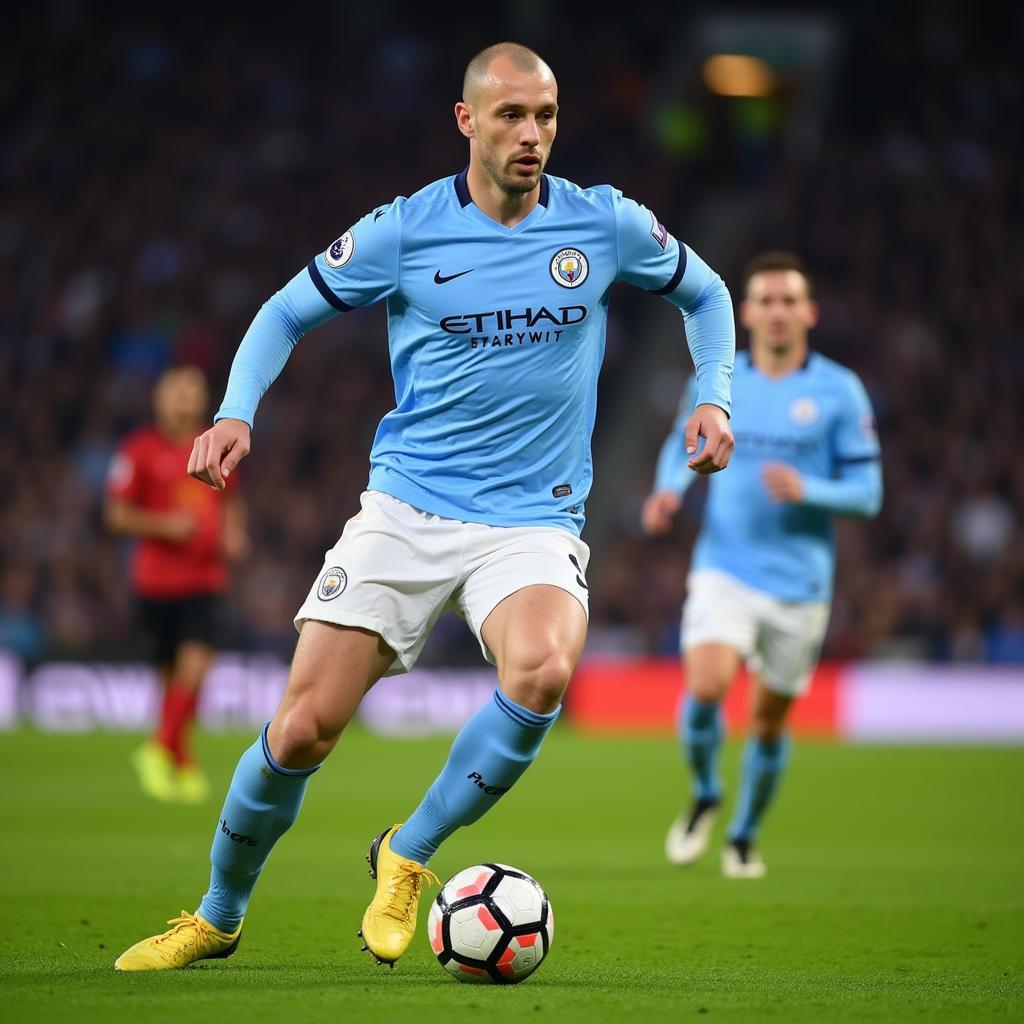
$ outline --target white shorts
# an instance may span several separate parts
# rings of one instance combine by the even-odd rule
[[[381,636],[397,655],[386,675],[400,674],[412,669],[434,624],[446,610],[461,614],[478,640],[486,661],[495,662],[480,633],[487,616],[504,598],[529,585],[544,584],[560,587],[576,598],[589,617],[588,592],[585,575],[589,560],[589,547],[573,534],[554,527],[501,527],[465,522],[421,511],[385,493],[371,490],[361,494],[362,511],[349,520],[338,543],[326,553],[323,568],[295,619],[297,629],[308,619],[372,630]]]
[[[769,689],[783,696],[797,697],[806,692],[825,636],[830,610],[829,604],[820,602],[786,602],[766,592],[748,586],[729,574],[718,570],[698,570],[689,575],[681,629],[681,643],[684,650],[708,643],[726,644],[739,652],[751,670],[757,672]]]

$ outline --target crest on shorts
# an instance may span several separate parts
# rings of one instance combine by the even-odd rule
[[[328,601],[336,597],[345,590],[347,583],[347,573],[340,567],[335,566],[326,570],[320,580],[317,592],[319,599],[323,601]]]
[[[351,231],[347,231],[330,246],[324,253],[325,260],[329,266],[336,269],[345,266],[350,260],[355,250],[355,241]]]
[[[820,410],[818,403],[810,397],[794,399],[789,408],[789,416],[793,422],[801,426],[810,426],[819,420]]]
[[[581,285],[587,278],[589,271],[589,265],[586,257],[580,250],[572,248],[563,248],[554,255],[550,264],[550,272],[556,283],[565,288],[575,288]]]

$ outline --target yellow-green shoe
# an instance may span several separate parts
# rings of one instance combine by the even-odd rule
[[[169,931],[140,941],[123,953],[115,962],[115,969],[123,971],[136,971],[181,969],[196,961],[206,959],[221,959],[230,956],[238,948],[242,924],[232,933],[223,932],[196,913],[192,914],[182,910],[180,916],[166,922],[173,926]]]
[[[170,802],[178,799],[179,790],[178,783],[178,770],[171,752],[155,741],[149,741],[134,752],[133,765],[137,773],[142,790],[150,797],[163,802]]]
[[[363,917],[360,935],[365,943],[363,949],[371,953],[380,964],[392,965],[408,948],[415,932],[419,899],[424,879],[431,884],[439,884],[437,877],[422,864],[402,857],[391,850],[390,841],[400,826],[396,824],[374,839],[366,859],[370,864],[370,876],[376,879],[376,892]]]
[[[187,764],[180,767],[177,774],[177,798],[180,802],[188,804],[202,804],[208,800],[210,793],[209,782],[204,772],[197,766],[193,764]]]

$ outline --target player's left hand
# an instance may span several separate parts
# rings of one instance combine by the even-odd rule
[[[798,470],[788,464],[780,463],[766,463],[761,468],[761,474],[763,485],[774,503],[799,503],[803,500],[804,492],[803,479]]]
[[[690,469],[700,474],[705,475],[719,471],[727,466],[736,444],[728,422],[728,418],[724,410],[715,405],[705,403],[698,405],[687,421],[685,434],[686,453],[691,456],[687,464]],[[703,450],[697,455],[698,436],[707,439]]]

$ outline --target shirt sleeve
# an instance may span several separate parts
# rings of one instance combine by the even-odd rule
[[[369,213],[310,262],[307,268],[311,280],[324,299],[339,312],[370,305],[387,297],[398,289],[401,224],[401,211],[404,200],[398,199]]]
[[[805,476],[803,480],[804,504],[827,510],[835,514],[869,517],[878,514],[883,496],[883,481],[880,462],[880,449],[870,400],[859,378],[851,372],[846,379],[838,417],[833,430],[832,438],[835,473],[833,478]]]
[[[140,462],[134,446],[130,440],[120,446],[114,455],[108,468],[105,489],[108,497],[133,503],[139,503],[142,490],[142,475]]]
[[[681,496],[697,478],[697,474],[689,470],[687,464],[689,457],[685,449],[685,431],[686,423],[697,404],[696,399],[697,391],[695,378],[691,376],[684,391],[672,429],[662,446],[658,457],[654,488],[654,492],[671,491]]]
[[[648,209],[614,191],[613,206],[615,212],[618,265],[617,279],[659,295],[680,308],[688,344],[696,372],[697,404],[715,404],[728,413],[731,408],[731,385],[735,348],[735,330],[731,297],[723,281],[692,249],[676,240]]]
[[[835,462],[840,466],[845,463],[877,460],[880,456],[880,449],[873,410],[865,388],[857,375],[850,371],[845,379],[845,386],[839,415],[833,433],[833,445]]]
[[[258,404],[263,395],[281,371],[297,342],[311,329],[337,315],[339,310],[327,301],[315,286],[309,273],[304,269],[262,306],[242,339],[233,361],[223,402],[214,418],[215,422],[227,418],[242,420],[252,426]]]

